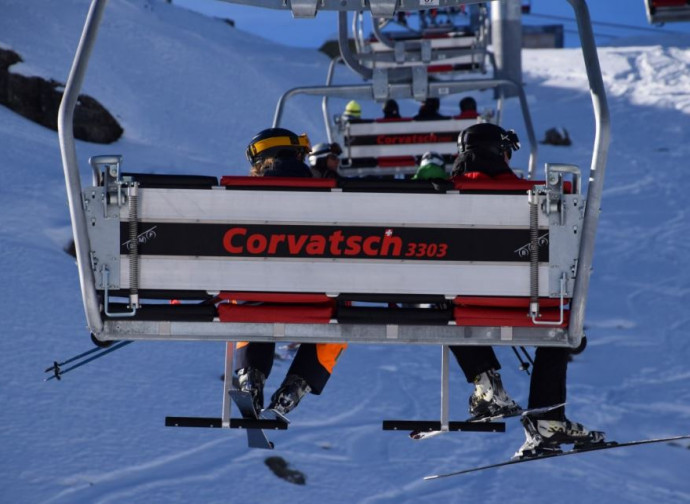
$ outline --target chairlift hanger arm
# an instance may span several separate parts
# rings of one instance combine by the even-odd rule
[[[595,40],[588,8],[585,0],[567,0],[573,8],[577,22],[593,105],[596,129],[587,194],[586,206],[577,272],[577,280],[571,307],[571,318],[570,329],[574,340],[578,345],[584,333],[584,316],[594,251],[595,236],[598,225],[601,200],[603,191],[604,177],[610,141],[610,116],[603,79],[599,62]]]

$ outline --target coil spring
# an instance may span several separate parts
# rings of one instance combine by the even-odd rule
[[[139,265],[138,242],[138,196],[135,191],[130,191],[129,200],[129,239],[131,244],[129,262],[130,284],[130,293],[134,295],[138,294],[139,280]]]
[[[538,303],[538,282],[539,278],[538,271],[539,249],[538,236],[538,200],[534,192],[533,196],[530,200],[530,296],[533,303]]]

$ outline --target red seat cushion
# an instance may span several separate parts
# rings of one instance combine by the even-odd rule
[[[234,300],[248,302],[281,303],[292,304],[332,303],[336,302],[325,294],[315,293],[289,293],[267,292],[221,291],[217,297],[224,300]]]
[[[516,308],[529,308],[530,298],[526,297],[506,297],[472,296],[456,296],[453,301],[454,305],[458,306],[481,307]],[[559,307],[560,302],[560,298],[538,298],[540,308]],[[569,303],[568,299],[564,302]]]
[[[527,309],[516,308],[479,307],[455,306],[453,314],[454,318],[458,326],[481,326],[485,327],[500,326],[525,327],[537,327],[533,323]],[[539,321],[546,322],[557,322],[560,317],[560,310],[557,308],[542,308]],[[566,310],[564,314],[564,322],[558,327],[567,327],[569,319],[569,311]]]
[[[218,316],[222,322],[278,323],[328,323],[334,316],[336,300],[320,293],[278,293],[223,291],[216,298],[223,300],[230,300],[231,302],[218,305]]]
[[[333,316],[334,308],[334,303],[294,304],[272,303],[264,303],[259,305],[226,303],[218,306],[218,316],[222,322],[272,323],[328,323]]]
[[[262,177],[240,176],[222,176],[220,182],[221,186],[236,187],[281,187],[327,188],[332,188],[336,187],[336,181],[332,179],[297,177]]]

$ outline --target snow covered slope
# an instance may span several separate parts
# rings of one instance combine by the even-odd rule
[[[382,419],[434,419],[439,411],[440,349],[426,346],[350,346],[323,395],[307,397],[292,415],[291,430],[272,434],[276,453],[308,476],[304,487],[277,479],[264,465],[265,452],[247,449],[243,432],[164,428],[165,415],[219,416],[224,345],[217,343],[168,343],[138,342],[65,376],[61,382],[42,382],[44,367],[90,348],[73,260],[61,250],[71,236],[56,133],[33,124],[0,106],[0,276],[4,287],[0,292],[0,401],[0,503],[248,503],[287,502],[374,503],[549,502],[678,503],[690,501],[688,445],[661,445],[597,453],[437,481],[421,481],[424,475],[505,459],[518,447],[524,437],[517,421],[509,424],[506,434],[454,433],[415,443],[401,433],[380,431]],[[686,258],[690,245],[687,166],[690,155],[690,41],[676,37],[631,39],[599,51],[614,125],[587,317],[589,348],[570,365],[568,416],[621,440],[690,433],[690,270]],[[77,143],[84,180],[91,178],[86,159],[93,154],[123,153],[127,170],[221,175],[246,173],[244,150],[251,135],[270,125],[278,96],[291,87],[324,83],[327,65],[325,57],[314,50],[287,48],[196,14],[153,0],[110,0],[84,90],[111,110],[126,130],[123,139],[110,146]],[[523,62],[527,90],[538,137],[549,127],[567,127],[574,142],[571,148],[540,146],[539,162],[572,162],[588,170],[594,133],[592,111],[579,49],[526,51]],[[32,6],[21,0],[4,0],[0,20],[0,46],[14,49],[25,59],[12,71],[65,81],[89,2],[82,0],[44,1]],[[318,99],[302,98],[286,109],[285,126],[308,133],[314,143],[324,139]],[[508,348],[501,348],[504,382],[514,397],[525,403],[529,385]],[[470,388],[456,372],[451,378],[453,419],[464,419]],[[525,136],[517,104],[508,104],[503,123]],[[278,362],[266,386],[269,394],[282,377],[288,365]],[[458,103],[444,99],[444,112],[453,114]],[[526,165],[526,148],[515,158],[515,166]],[[401,103],[404,114],[414,112],[416,103]],[[366,105],[365,116],[377,113],[375,105]],[[481,105],[490,106],[489,97],[478,95]]]

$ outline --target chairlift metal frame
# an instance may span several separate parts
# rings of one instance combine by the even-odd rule
[[[159,322],[145,322],[104,320],[95,276],[91,262],[92,247],[89,242],[88,225],[82,202],[82,192],[72,128],[72,122],[75,105],[107,0],[93,0],[90,7],[60,108],[58,125],[59,139],[76,248],[82,294],[89,328],[97,337],[108,339],[228,339],[236,338],[279,341],[285,335],[298,341],[303,333],[306,341],[314,337],[314,328],[303,327],[278,330],[270,323],[265,327],[256,327],[248,334],[245,328],[231,330],[232,323],[218,326],[200,324],[177,322],[166,323],[164,329]],[[565,344],[577,346],[583,334],[583,323],[603,180],[610,133],[608,108],[588,11],[584,0],[568,0],[575,10],[581,35],[583,52],[590,84],[596,123],[596,131],[577,270],[575,289],[571,305],[571,320]],[[282,103],[287,96],[298,93],[310,93],[335,96],[362,96],[376,98],[371,84],[334,89],[327,87],[306,88],[290,91],[281,99]],[[392,96],[415,96],[414,85],[388,84]],[[352,330],[344,331],[333,326],[324,332],[323,340],[347,339]],[[392,340],[384,331],[373,331],[365,340],[373,342]],[[430,82],[429,94],[439,95],[439,88],[445,88],[449,84]],[[422,339],[412,334],[397,341],[418,341]],[[468,89],[470,84],[457,82],[455,90]],[[437,343],[452,342],[452,337],[439,337]],[[275,123],[279,123],[281,104],[277,107]],[[408,330],[400,328],[397,334],[404,334]],[[324,7],[328,8],[334,4],[326,1]],[[489,328],[482,333],[492,333]]]
[[[392,34],[383,31],[379,25],[380,18],[371,17],[372,34],[377,41],[372,41],[365,34],[363,28],[364,12],[356,12],[353,17],[353,35],[358,58],[363,65],[372,68],[388,68],[418,66],[435,66],[442,65],[450,68],[446,73],[452,75],[466,73],[485,73],[490,26],[487,8],[482,4],[478,19],[478,28],[472,33],[461,36],[457,35],[457,27],[449,26],[437,29],[436,37],[426,38],[424,33],[414,30],[410,32],[416,36],[399,39],[391,38]],[[448,38],[438,37],[445,32],[454,36]]]
[[[659,25],[669,22],[686,22],[690,21],[690,2],[687,0],[644,0],[647,18],[650,24]]]
[[[552,326],[518,327],[472,327],[407,325],[248,323],[194,322],[168,320],[151,321],[104,317],[100,290],[109,283],[106,273],[96,270],[90,231],[92,214],[87,216],[86,200],[103,201],[113,189],[117,199],[131,199],[139,196],[136,185],[128,187],[129,194],[123,197],[118,176],[112,177],[111,185],[104,184],[111,169],[116,176],[120,166],[117,159],[100,160],[103,171],[94,172],[94,187],[84,189],[81,184],[72,125],[75,108],[107,0],[92,0],[61,103],[58,116],[58,133],[76,252],[81,290],[88,327],[98,340],[157,340],[274,341],[320,342],[341,341],[395,344],[408,343],[443,344],[442,425],[448,426],[447,361],[447,345],[536,345],[576,347],[583,336],[584,317],[610,136],[609,112],[588,10],[585,0],[568,0],[576,15],[593,104],[596,130],[585,205],[577,194],[580,216],[577,221],[580,235],[576,266],[569,281],[573,281],[568,328]],[[424,90],[413,77],[411,83],[388,82],[385,87],[376,85],[304,88],[288,91],[277,106],[274,124],[279,123],[283,103],[287,97],[299,93],[368,98],[438,96],[447,88],[460,92],[480,84],[482,80],[466,83],[430,82]],[[369,8],[376,17],[390,17],[398,10],[420,9],[418,2],[409,0],[290,0],[240,0],[235,3],[278,9],[291,9],[294,17],[312,17],[320,10],[339,10],[341,24],[348,11]],[[105,208],[105,217],[126,220],[126,210]],[[140,192],[145,201],[146,194],[167,196],[166,190],[143,188]],[[475,1],[439,0],[435,6],[454,6]],[[225,393],[223,409],[223,426],[229,423],[229,404]],[[231,343],[228,343],[227,372],[231,370]],[[539,196],[548,209],[550,192]],[[494,81],[490,84],[515,85],[508,81]],[[520,94],[521,105],[526,108],[526,99]],[[540,219],[560,219],[557,215]],[[216,197],[220,191],[207,191]]]

